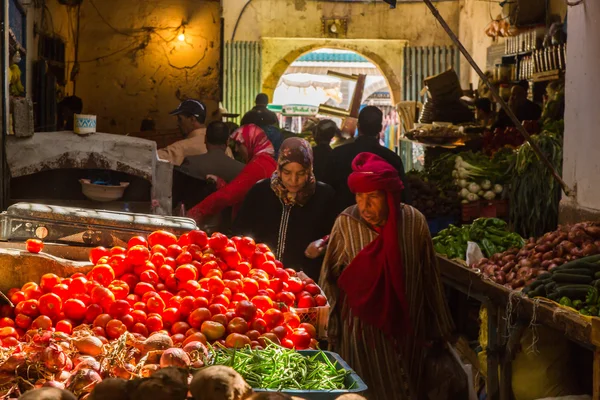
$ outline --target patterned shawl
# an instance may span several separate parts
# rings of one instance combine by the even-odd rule
[[[231,139],[234,141],[245,145],[248,151],[248,161],[260,154],[268,154],[272,156],[274,155],[274,150],[273,146],[262,129],[252,123],[239,128],[231,134]]]
[[[282,144],[279,152],[278,167],[272,176],[271,181],[271,187],[275,194],[282,200],[285,205],[293,205],[304,206],[315,192],[316,186],[316,180],[313,171],[313,155],[311,146],[306,140],[296,137],[286,139]],[[299,163],[302,167],[306,169],[309,175],[305,186],[298,192],[294,195],[290,195],[289,191],[285,187],[280,176],[282,170],[286,165],[294,162]]]

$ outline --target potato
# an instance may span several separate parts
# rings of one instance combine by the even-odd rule
[[[190,391],[195,400],[241,400],[245,399],[252,394],[252,389],[236,371],[229,367],[223,366],[213,366],[202,369],[195,374],[190,385]]]
[[[19,400],[77,400],[75,396],[69,391],[55,388],[45,387],[31,390],[29,390],[19,397]]]

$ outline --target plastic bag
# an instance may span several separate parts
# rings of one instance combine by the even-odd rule
[[[470,266],[478,262],[482,259],[484,258],[484,256],[480,248],[477,243],[469,241],[468,244],[466,256],[466,261],[468,266]]]

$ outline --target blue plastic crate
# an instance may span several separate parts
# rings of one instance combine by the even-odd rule
[[[338,368],[348,371],[352,371],[352,373],[346,377],[345,386],[348,387],[352,387],[352,389],[327,391],[321,390],[308,390],[304,391],[300,390],[281,390],[282,393],[285,393],[291,396],[297,396],[307,400],[333,400],[342,395],[348,393],[359,394],[363,394],[367,391],[368,387],[362,380],[337,353],[325,351],[321,352],[333,363],[337,363]],[[299,353],[307,357],[311,357],[318,353],[318,350],[300,350]],[[277,390],[265,389],[254,389],[255,392],[274,392]]]
[[[452,224],[456,225],[459,221],[459,215],[453,215],[451,216],[445,216],[432,219],[427,221],[430,232],[432,237],[437,235],[441,230],[448,228],[449,225]]]

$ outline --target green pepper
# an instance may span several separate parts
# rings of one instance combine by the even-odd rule
[[[572,303],[574,308],[579,310],[580,309],[582,308],[583,304],[584,303],[580,300],[574,300]]]
[[[589,311],[588,312],[587,308],[582,308],[584,309],[579,310],[579,313],[583,315],[589,316],[591,315]]]
[[[491,242],[491,241],[486,238],[485,238],[481,240],[482,249],[486,257],[489,258],[493,256],[496,252],[496,250],[494,246]]]
[[[593,316],[597,316],[598,314],[598,307],[596,306],[591,306],[587,307],[588,312]]]
[[[598,302],[599,295],[598,291],[595,287],[591,287],[588,292],[586,298],[586,303],[589,305],[596,305]]]
[[[569,307],[573,307],[573,302],[567,297],[565,296],[560,299],[559,304]]]

